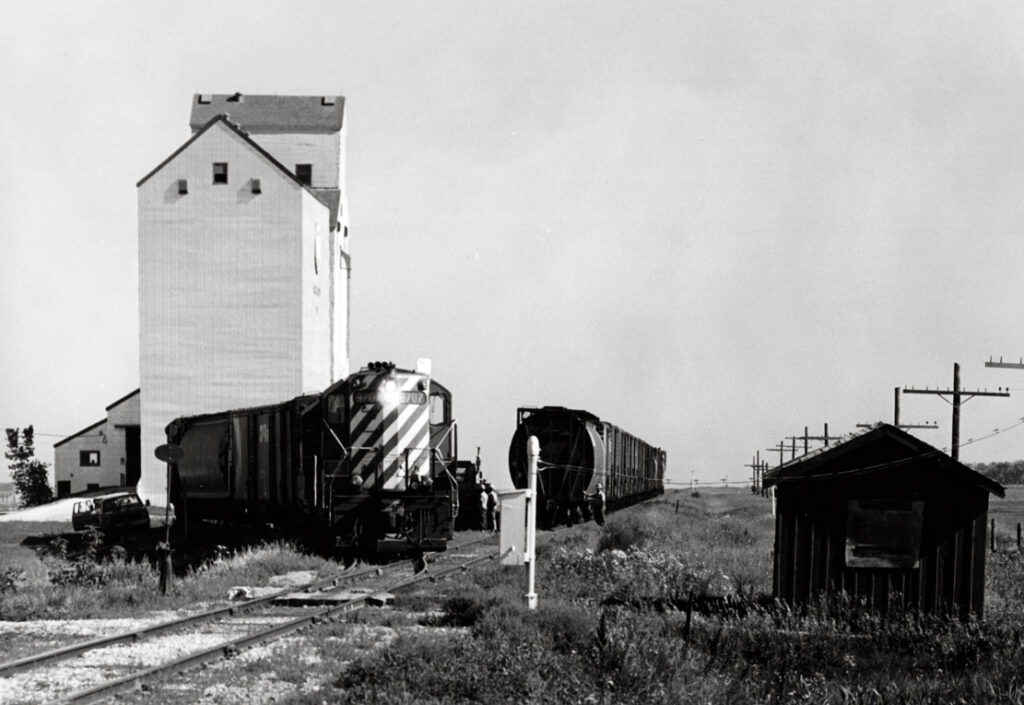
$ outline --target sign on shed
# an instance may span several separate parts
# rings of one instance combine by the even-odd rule
[[[851,568],[918,568],[920,552],[924,502],[890,498],[886,499],[849,499],[847,511],[846,565]]]

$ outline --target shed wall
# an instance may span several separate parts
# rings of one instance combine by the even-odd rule
[[[853,600],[866,602],[870,609],[881,612],[903,608],[929,613],[966,615],[972,613],[982,616],[984,603],[984,581],[988,492],[976,487],[934,488],[941,491],[926,492],[919,566],[915,568],[849,568],[846,564],[847,500],[854,495],[835,491],[813,482],[778,486],[773,587],[775,597],[794,605],[804,605],[823,597],[832,597],[844,593]],[[864,497],[893,496],[893,487],[884,485],[860,487],[857,495]]]

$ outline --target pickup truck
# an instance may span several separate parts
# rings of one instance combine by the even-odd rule
[[[105,532],[120,532],[149,529],[150,521],[148,510],[137,494],[125,492],[105,496],[85,499],[74,504],[72,518],[73,529],[78,531],[94,526]]]

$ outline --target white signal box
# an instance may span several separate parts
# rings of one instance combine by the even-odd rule
[[[524,565],[526,561],[526,500],[527,490],[504,490],[497,493],[500,504],[500,529],[499,550],[502,565]]]

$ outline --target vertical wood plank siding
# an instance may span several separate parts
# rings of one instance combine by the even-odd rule
[[[846,517],[849,494],[816,484],[809,487],[794,483],[778,485],[773,584],[774,596],[794,606],[808,605],[821,597],[836,598],[842,592],[853,601],[865,603],[870,609],[883,612],[895,609],[905,609],[929,613],[983,616],[988,493],[977,487],[968,486],[952,488],[940,485],[924,494],[925,507],[921,535],[920,560],[917,568],[846,568]],[[883,482],[877,487],[862,485],[855,496],[870,497],[893,496],[884,492],[894,489]]]

